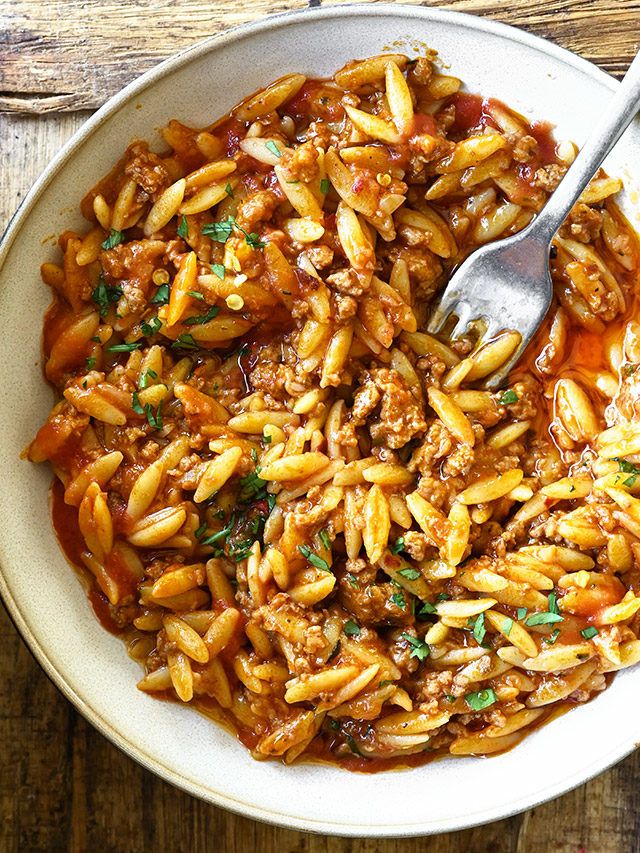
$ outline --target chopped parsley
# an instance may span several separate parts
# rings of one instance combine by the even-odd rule
[[[548,637],[543,637],[542,641],[546,643],[553,644],[555,643],[557,639],[560,634],[560,628],[555,628]]]
[[[188,291],[188,295],[192,297],[200,300],[204,300],[204,295],[201,293],[197,291]]]
[[[86,367],[87,371],[90,371],[95,366],[96,362],[96,358],[94,357],[87,357],[86,360]]]
[[[580,632],[584,639],[588,640],[599,634],[598,629],[593,626],[590,626],[585,629],[581,630]]]
[[[482,644],[486,634],[485,619],[484,613],[481,613],[476,617],[473,629],[473,635],[478,644]]]
[[[435,606],[429,602],[423,602],[421,608],[417,611],[417,615],[422,618],[424,618],[436,612]]]
[[[323,545],[327,550],[331,550],[331,541],[327,530],[324,529],[319,532],[319,537]]]
[[[320,185],[320,189],[321,193],[325,195],[329,192],[330,188],[330,181],[326,178],[321,180]]]
[[[188,237],[188,226],[186,216],[183,213],[180,224],[177,229],[177,235],[185,239]]]
[[[640,475],[640,468],[632,463],[615,456],[613,461],[617,461],[621,472],[631,475],[623,481],[623,485],[631,488],[635,483],[638,475]]]
[[[521,607],[517,609],[517,618],[520,622],[524,619],[528,612],[526,607]]]
[[[506,405],[514,403],[518,401],[519,399],[518,395],[512,390],[506,390],[501,396],[498,401],[500,405]]]
[[[208,322],[217,316],[220,311],[220,307],[215,305],[210,307],[205,315],[197,316],[192,316],[185,319],[183,323],[187,325],[201,325]]]
[[[212,240],[223,243],[227,241],[233,232],[234,226],[245,235],[245,240],[248,245],[253,248],[263,248],[266,244],[259,239],[259,235],[254,232],[250,233],[237,224],[235,217],[231,216],[228,220],[206,224],[202,227],[201,232],[204,236],[209,236]]]
[[[148,386],[150,378],[154,380],[158,378],[158,375],[153,369],[149,368],[140,377],[138,385],[139,385],[139,389],[143,390]]]
[[[146,337],[150,337],[157,333],[162,327],[162,323],[159,318],[156,316],[151,319],[150,323],[145,322],[141,324],[141,329],[143,333]]]
[[[158,287],[156,295],[150,299],[151,304],[161,305],[168,304],[170,296],[168,283],[164,283]]]
[[[271,444],[272,442],[272,436],[270,435],[263,434],[263,440],[265,444]]]
[[[347,572],[346,577],[351,586],[358,590],[359,587],[358,582],[354,575],[352,573],[348,573]]]
[[[210,264],[211,268],[214,275],[216,275],[219,279],[224,280],[225,274],[225,268],[223,264]]]
[[[344,633],[348,636],[358,636],[361,632],[360,628],[354,619],[349,619],[345,624],[343,628]]]
[[[401,575],[409,580],[416,580],[421,576],[419,571],[410,567],[406,567],[398,571],[398,574]]]
[[[525,626],[532,627],[547,624],[554,624],[561,621],[564,618],[557,613],[549,612],[539,612],[531,615],[525,622]]]
[[[309,563],[315,567],[327,572],[331,571],[328,562],[314,552],[306,545],[300,545],[299,549],[303,556],[307,559]]]
[[[132,408],[134,412],[141,415],[144,414],[144,410],[140,402],[138,395],[135,390],[132,395]]]
[[[98,286],[91,292],[91,298],[99,307],[99,315],[104,318],[107,314],[110,304],[117,302],[122,295],[122,290],[120,286],[112,286],[106,284],[101,273],[98,280]]]
[[[413,647],[410,654],[410,657],[417,657],[420,661],[424,661],[429,655],[430,650],[428,644],[411,635],[403,632],[400,636],[408,642]]]
[[[391,595],[391,600],[399,609],[404,609],[406,605],[405,597],[401,589]]]
[[[222,540],[226,540],[232,531],[235,521],[235,516],[232,516],[230,522],[226,527],[215,533],[214,533],[207,537],[201,538],[201,545],[206,546],[213,545]],[[205,529],[202,533],[206,532],[206,524],[204,524]]]
[[[509,638],[514,623],[512,618],[506,617],[502,624],[502,630],[505,636]]]
[[[207,524],[206,520],[202,522],[202,524],[196,529],[195,534],[196,538],[199,540],[203,537],[205,533],[207,528]]]
[[[161,407],[162,403],[160,402],[156,411],[154,412],[153,406],[149,403],[146,404],[144,408],[149,425],[156,429],[163,429],[163,421],[161,413]]]
[[[225,193],[233,200],[234,196],[233,190],[230,183],[227,183],[226,187],[225,188]]]
[[[172,349],[180,348],[181,347],[187,349],[197,349],[198,347],[192,335],[188,333],[184,333],[179,335],[176,341],[171,344]]]
[[[125,242],[125,236],[123,232],[115,229],[110,229],[109,235],[103,243],[101,244],[103,249],[108,250],[112,249],[116,246]]]
[[[138,341],[136,342],[115,344],[107,347],[107,351],[114,352],[130,352],[142,348],[142,342]]]
[[[548,608],[549,612],[554,614],[559,615],[559,611],[557,603],[557,596],[555,591],[551,591],[548,595]]]
[[[280,151],[276,144],[273,140],[268,140],[266,143],[266,148],[277,157],[281,157],[282,156]]]
[[[628,364],[623,365],[622,370],[624,376],[628,377],[632,375],[636,370],[638,366],[637,364],[628,363]]]
[[[489,688],[474,692],[464,695],[465,700],[471,709],[475,711],[480,711],[492,705],[497,701],[497,697],[493,689]]]
[[[397,554],[404,550],[404,537],[399,537],[390,548],[390,552],[393,554]]]
[[[360,757],[365,758],[365,757],[359,748],[354,739],[348,732],[343,732],[344,736],[348,746],[353,753]]]

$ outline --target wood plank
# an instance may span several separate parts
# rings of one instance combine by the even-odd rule
[[[252,0],[252,4],[240,4],[233,0],[216,0],[215,5],[201,0],[180,0],[179,15],[175,4],[153,0],[137,0],[133,5],[114,0],[88,4],[83,0],[0,0],[0,21],[4,22],[0,60],[0,111],[22,114],[44,114],[97,108],[124,85],[165,58],[207,36],[268,14],[306,8],[308,0]],[[640,4],[635,0],[545,0],[529,4],[521,0],[432,0],[430,5],[497,19],[553,40],[620,76],[626,69],[640,39]],[[341,5],[349,0],[324,0],[324,5]],[[64,26],[52,27],[52,21],[64,21]]]

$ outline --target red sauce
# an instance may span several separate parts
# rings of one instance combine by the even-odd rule
[[[221,139],[226,157],[230,157],[236,153],[239,149],[239,143],[246,135],[247,124],[237,119],[232,117],[216,128],[216,134]]]
[[[287,104],[286,109],[288,113],[297,118],[308,119],[312,118],[333,121],[341,119],[344,115],[344,109],[340,101],[341,93],[321,80],[308,80]]]
[[[459,92],[451,96],[450,102],[455,108],[455,118],[449,133],[453,135],[466,135],[473,129],[488,127],[497,127],[495,122],[488,110],[492,103],[503,105],[494,99],[484,98],[480,95],[463,92]]]
[[[87,570],[82,561],[81,555],[87,548],[78,526],[78,511],[76,507],[66,504],[64,500],[64,487],[56,476],[51,485],[49,502],[53,528],[60,547],[68,561],[77,572],[87,589],[87,596],[96,617],[100,623],[105,629],[114,634],[122,634],[122,629],[117,626],[112,617],[108,600],[100,589],[94,576]],[[112,572],[112,566],[109,564],[109,571]],[[134,582],[133,589],[137,588]]]
[[[413,118],[413,122],[411,130],[411,136],[419,135],[438,136],[438,129],[433,116],[423,113],[416,113]]]

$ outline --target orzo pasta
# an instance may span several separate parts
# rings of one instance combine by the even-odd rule
[[[640,326],[636,320],[637,240],[612,200],[622,183],[601,173],[593,180],[555,239],[551,262],[556,294],[547,322],[502,391],[489,393],[482,384],[510,355],[519,338],[507,328],[495,341],[480,345],[481,329],[451,345],[424,332],[432,299],[474,246],[522,229],[540,209],[576,151],[570,143],[556,147],[547,125],[528,122],[499,102],[460,92],[460,80],[437,73],[432,56],[412,60],[398,54],[353,61],[326,82],[291,73],[202,131],[170,121],[161,154],[138,141],[81,203],[91,229],[61,235],[62,261],[41,267],[54,298],[44,326],[45,373],[62,396],[27,451],[28,459],[53,463],[54,524],[69,560],[89,571],[93,606],[105,625],[123,636],[146,672],[138,686],[152,696],[175,697],[228,720],[256,758],[317,756],[367,770],[422,761],[433,754],[486,754],[504,751],[559,709],[586,701],[606,687],[609,674],[640,661],[640,420]]]

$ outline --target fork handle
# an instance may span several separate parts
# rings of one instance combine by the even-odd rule
[[[531,229],[539,240],[549,244],[585,188],[617,141],[626,129],[640,108],[640,52],[633,60],[625,76],[609,104],[558,186],[531,225]]]

